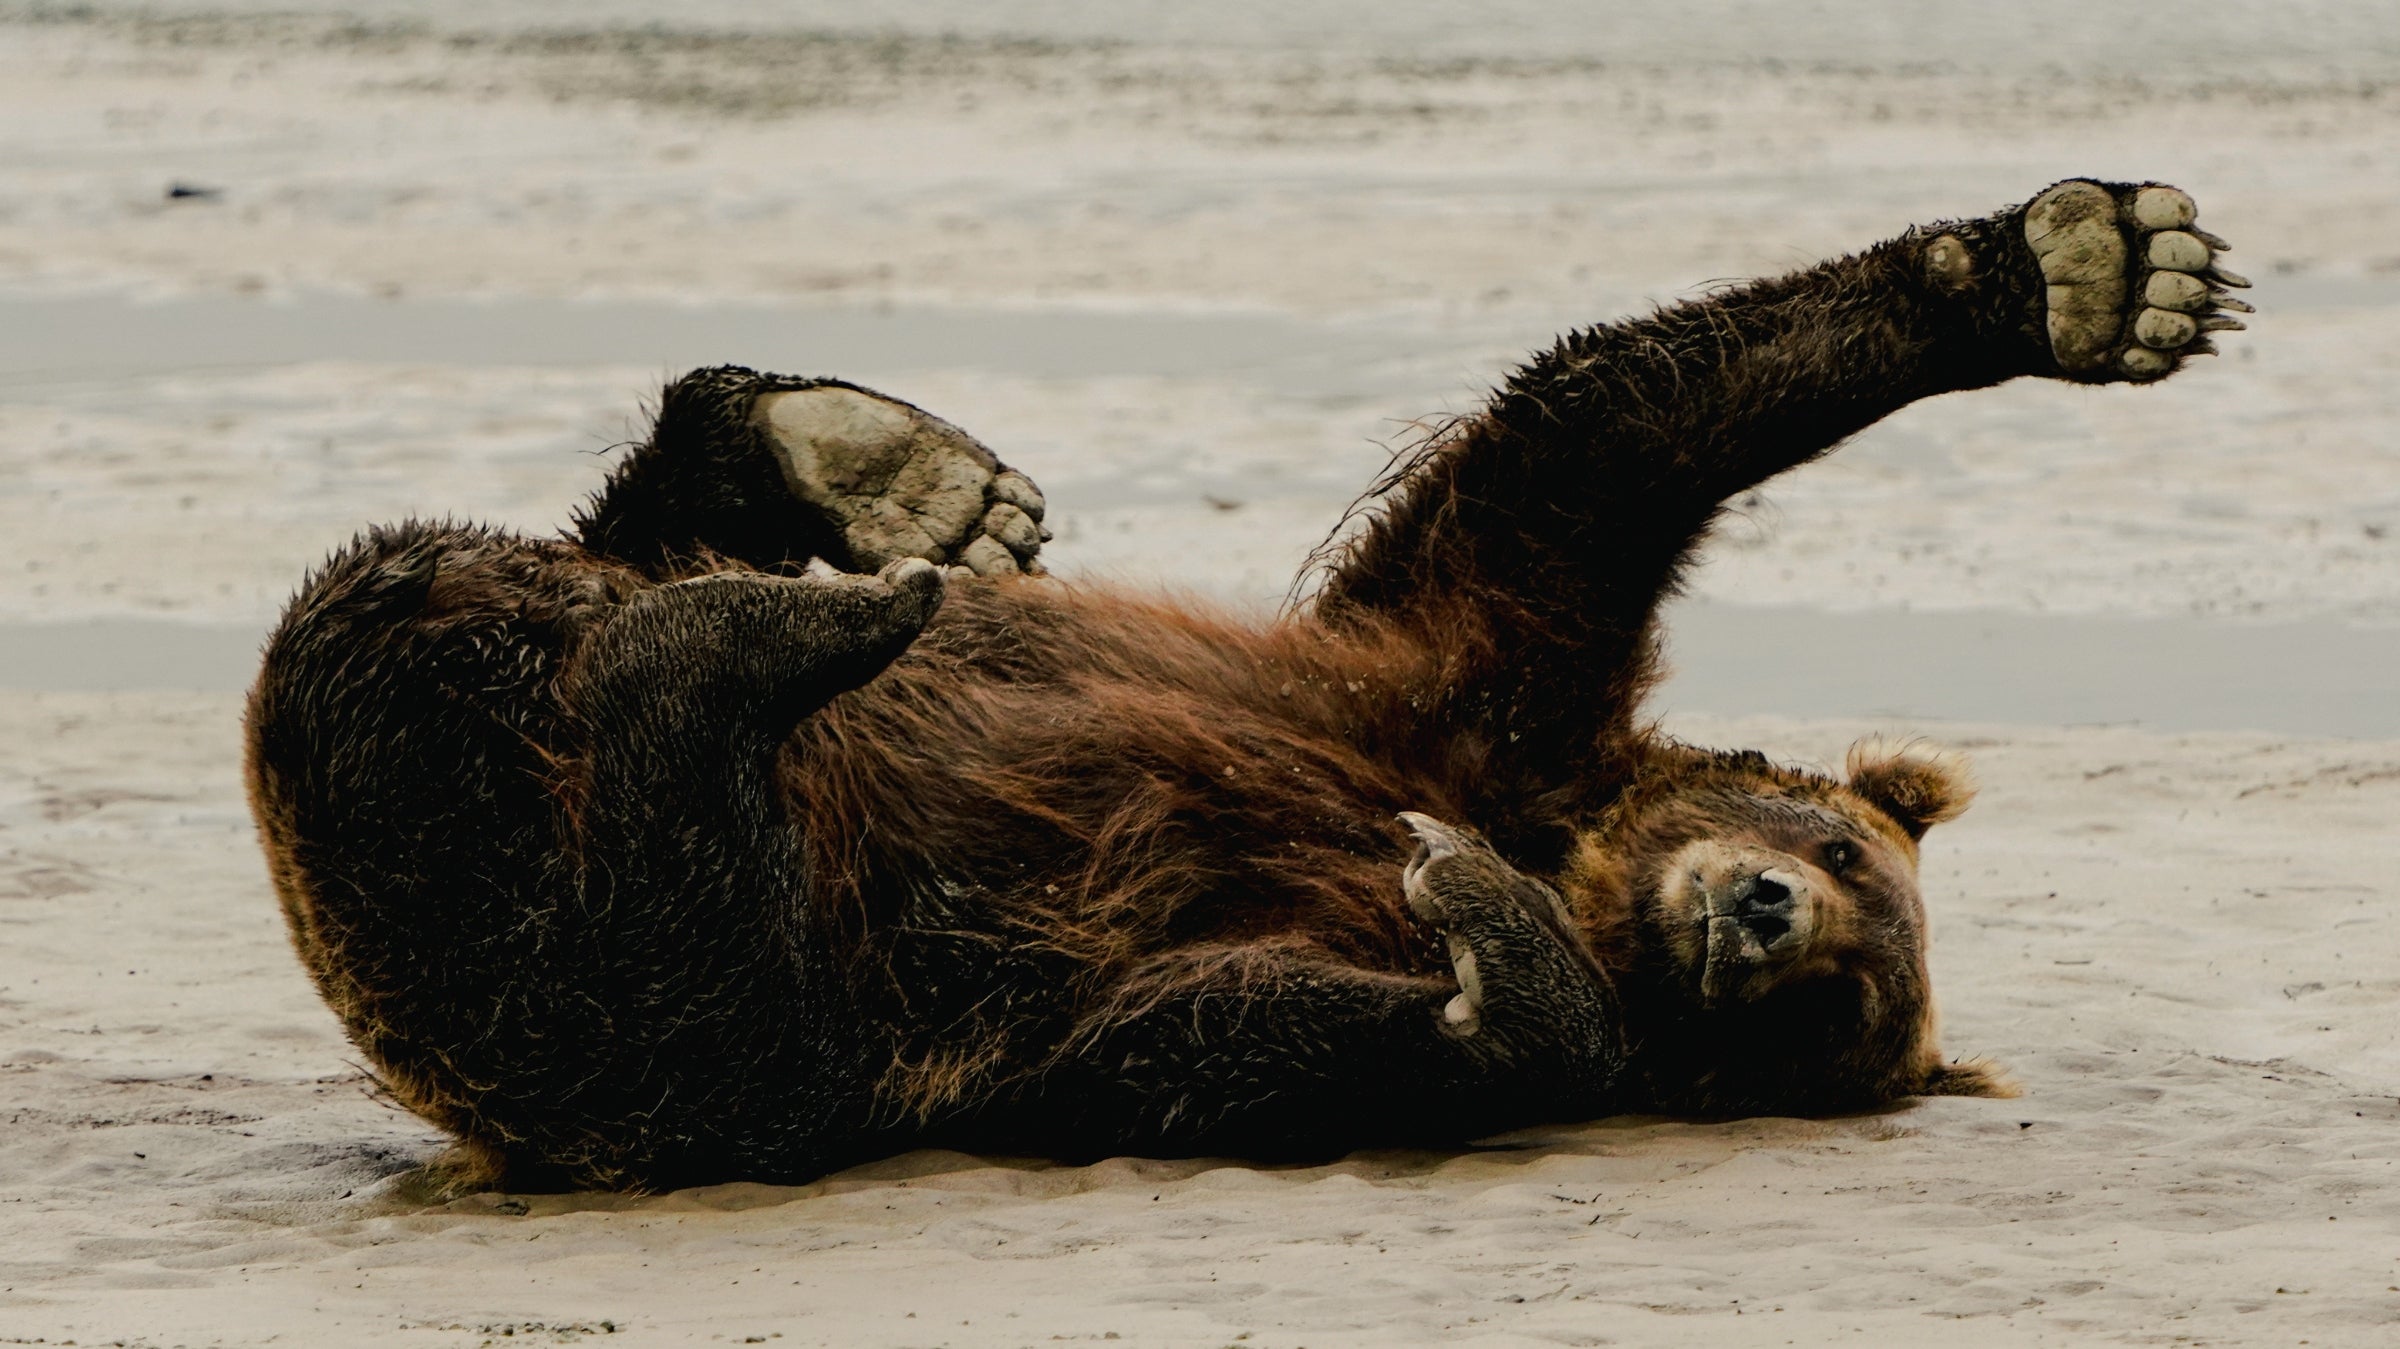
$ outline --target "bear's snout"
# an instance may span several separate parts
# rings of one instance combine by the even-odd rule
[[[1805,862],[1776,850],[1712,840],[1686,845],[1669,864],[1659,893],[1668,929],[1683,938],[1674,943],[1697,978],[1701,1003],[1711,1006],[1757,998],[1770,989],[1810,945],[1821,925],[1820,913],[1826,888]]]
[[[1800,945],[1800,925],[1808,919],[1809,884],[1799,873],[1781,868],[1770,868],[1732,883],[1709,897],[1710,922],[1729,921],[1741,928],[1746,941],[1754,941],[1763,955]]]

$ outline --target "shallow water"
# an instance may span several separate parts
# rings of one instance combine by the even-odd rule
[[[837,306],[807,308],[542,299],[390,301],[315,293],[273,300],[209,296],[148,301],[115,295],[0,296],[0,397],[7,389],[184,371],[218,371],[324,361],[540,367],[626,365],[672,370],[727,363],[798,372],[875,372],[930,369],[979,370],[1027,377],[1139,375],[1235,379],[1277,390],[1342,393],[1380,362],[1420,346],[1371,327],[1312,323],[1273,315]]]
[[[531,297],[391,300],[321,293],[261,298],[217,296],[147,299],[112,293],[53,296],[0,293],[0,394],[54,384],[176,372],[223,371],[320,361],[546,367],[628,365],[670,371],[723,362],[807,373],[973,370],[1036,378],[1133,375],[1237,380],[1278,393],[1335,398],[1416,388],[1403,371],[1486,351],[1527,349],[1559,330],[1643,306],[1637,295],[1570,315],[1535,314],[1418,328],[1389,321],[1318,322],[1278,314],[848,305],[770,306]],[[2304,275],[2259,277],[2253,298],[2268,312],[2400,307],[2400,278]]]
[[[2233,624],[2185,620],[1882,611],[1841,613],[1687,602],[1671,614],[1670,654],[1677,672],[1656,700],[1661,712],[2057,725],[2115,724],[2169,731],[2248,731],[2349,738],[2400,738],[2400,630],[2351,628],[2328,622]],[[50,624],[0,624],[0,688],[87,691],[241,691],[255,673],[263,634],[250,628],[131,618]]]
[[[648,365],[664,372],[719,360],[874,377],[902,370],[982,370],[1032,378],[1137,375],[1216,380],[1293,395],[1366,396],[1420,387],[1423,370],[1493,336],[1313,322],[1274,315],[913,308],[684,306],[654,302],[527,299],[394,302],[332,295],[151,301],[108,296],[0,297],[0,400],[56,385],[328,360],[466,366]],[[2400,737],[2400,630],[2351,628],[2329,621],[2260,623],[1983,612],[1832,612],[1694,601],[1678,606],[1671,629],[1676,676],[1660,695],[1662,711],[2065,724],[2112,723],[2171,730],[2246,730],[2349,737]],[[0,625],[0,688],[80,690],[241,690],[255,671],[260,632],[250,627],[115,618]],[[2262,278],[2260,298],[2279,311],[2400,305],[2400,282],[2301,276]],[[1077,505],[1102,510],[1129,504],[1131,488],[1118,483]]]
[[[2329,621],[2249,623],[1993,612],[1834,612],[1700,603],[1679,606],[1670,616],[1669,654],[1676,673],[1657,699],[1662,711],[1976,721],[2059,726],[2113,724],[2168,731],[2255,731],[2351,738],[2400,738],[2400,630],[2349,627]]]

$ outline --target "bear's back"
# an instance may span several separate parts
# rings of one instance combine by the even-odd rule
[[[297,953],[357,1044],[406,1103],[439,1120],[446,1114],[453,1050],[488,1036],[498,1000],[520,996],[511,983],[540,975],[521,949],[530,914],[555,909],[570,859],[562,844],[557,759],[573,751],[548,684],[580,631],[604,610],[614,578],[563,545],[523,541],[482,527],[412,522],[363,534],[304,582],[269,641],[245,717],[246,769],[254,814]]]

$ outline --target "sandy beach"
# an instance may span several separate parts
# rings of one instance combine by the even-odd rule
[[[2258,284],[2259,320],[2217,361],[2156,390],[2016,386],[1917,406],[1742,504],[1695,578],[1698,600],[1794,615],[1993,615],[2390,634],[2400,609],[2400,21],[2370,6],[2298,5],[2307,22],[2201,5],[2146,49],[2114,9],[2050,4],[1918,30],[1903,8],[1705,6],[1616,42],[1496,4],[1482,23],[1401,6],[1374,32],[1342,6],[1213,37],[1137,5],[1107,23],[1029,3],[863,20],[798,0],[656,28],[632,5],[0,10],[0,643],[87,619],[262,630],[304,569],[366,522],[420,512],[551,528],[595,484],[665,374],[707,360],[770,362],[868,380],[972,429],[1051,494],[1055,569],[1078,584],[1165,584],[1260,608],[1422,419],[1470,408],[1511,359],[1562,329],[2021,199],[2067,173],[2165,179],[2190,189]],[[795,1189],[735,1184],[662,1196],[429,1195],[436,1135],[380,1100],[287,950],[240,793],[237,695],[212,682],[115,694],[95,670],[0,696],[0,1343],[168,1346],[553,1343],[874,1345],[2389,1344],[2400,1320],[2400,942],[2391,921],[2400,739],[2279,734],[2257,698],[2194,726],[1758,716],[1735,684],[1668,707],[1676,734],[1826,764],[1863,733],[1921,733],[1973,754],[1985,794],[1927,842],[1924,877],[1947,1048],[2004,1064],[2024,1094],[1828,1120],[1597,1120],[1438,1153],[1364,1153],[1321,1167],[906,1155]]]

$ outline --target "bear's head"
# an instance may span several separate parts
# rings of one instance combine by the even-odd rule
[[[2008,1089],[1982,1065],[1947,1063],[1940,1054],[1925,958],[1926,922],[1917,880],[1918,842],[1931,826],[1961,814],[1975,791],[1962,759],[1917,746],[1865,741],[1853,747],[1842,780],[1772,763],[1759,753],[1671,749],[1644,767],[1601,828],[1586,837],[1566,881],[1624,998],[1632,1084],[1649,1109],[1688,1114],[1816,1113],[1867,1108],[1912,1095],[2003,1095]]]

